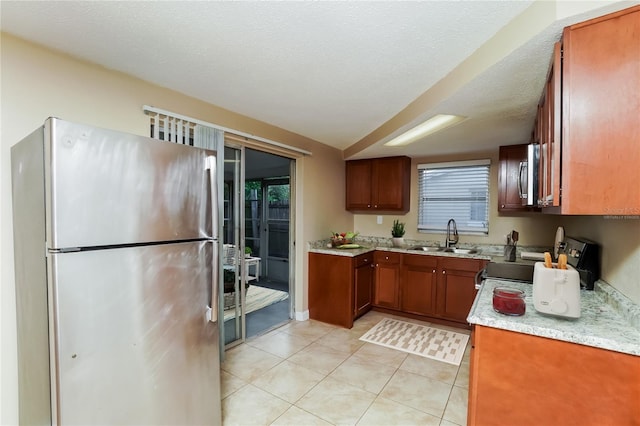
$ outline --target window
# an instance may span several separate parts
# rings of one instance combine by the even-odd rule
[[[460,233],[475,234],[488,234],[489,216],[489,160],[480,160],[446,163],[418,164],[418,198],[419,202],[418,223],[418,230],[422,232],[446,232],[447,223],[452,217],[456,222],[457,228]]]

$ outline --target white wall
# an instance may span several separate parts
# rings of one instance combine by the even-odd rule
[[[344,211],[344,165],[340,151],[312,140],[228,111],[149,83],[50,51],[3,33],[0,39],[2,44],[0,85],[1,125],[0,170],[0,257],[1,261],[0,308],[0,425],[17,424],[17,376],[16,331],[10,172],[10,147],[41,125],[47,117],[54,116],[68,120],[143,135],[148,135],[148,118],[142,113],[142,105],[147,104],[311,151],[314,155],[297,160],[296,201],[296,255],[295,309],[302,312],[307,309],[307,266],[306,241],[327,237],[333,226],[351,228],[352,215]]]

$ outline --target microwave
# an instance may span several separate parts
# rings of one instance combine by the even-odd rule
[[[539,144],[529,144],[527,147],[527,156],[526,160],[520,162],[518,180],[518,189],[520,198],[523,206],[538,206],[538,181],[540,153],[540,148]]]

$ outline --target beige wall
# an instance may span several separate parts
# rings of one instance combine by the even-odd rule
[[[155,85],[47,50],[2,33],[1,66],[1,91],[0,204],[0,258],[2,263],[0,293],[1,342],[0,361],[0,424],[17,424],[16,334],[10,172],[10,147],[39,126],[50,116],[142,135],[148,134],[148,118],[142,113],[142,106],[146,104],[309,150],[314,155],[298,159],[296,173],[296,238],[295,309],[300,312],[307,310],[306,279],[307,264],[306,241],[327,237],[332,228],[351,228],[352,215],[344,211],[344,167],[340,151],[309,139],[230,112]]]
[[[498,151],[481,153],[418,158],[412,160],[411,183],[411,203],[410,211],[405,215],[393,215],[383,216],[383,225],[376,224],[376,215],[355,215],[355,229],[364,235],[391,237],[390,231],[393,220],[398,218],[407,224],[405,238],[444,242],[445,234],[419,233],[417,229],[418,204],[417,195],[418,178],[417,165],[422,163],[455,161],[477,159],[490,159],[490,201],[489,234],[485,236],[460,235],[460,243],[481,244],[503,244],[505,235],[514,229],[518,231],[521,245],[547,246],[552,247],[554,240],[556,229],[560,222],[559,217],[532,213],[522,213],[514,215],[499,215],[497,207]]]
[[[557,226],[564,226],[566,235],[586,238],[598,242],[602,247],[601,265],[602,271],[602,278],[634,302],[640,304],[640,219],[627,219],[600,217],[561,216],[538,213],[499,214],[497,210],[498,152],[420,158],[412,160],[411,195],[411,210],[405,215],[382,215],[383,224],[377,225],[377,215],[359,214],[354,216],[354,229],[364,235],[391,237],[390,231],[393,220],[397,218],[408,224],[405,238],[444,242],[445,234],[417,233],[417,164],[432,162],[490,158],[491,162],[490,175],[490,217],[489,234],[485,236],[460,235],[460,242],[475,244],[502,244],[507,233],[513,229],[519,231],[520,245],[527,245],[553,247]]]

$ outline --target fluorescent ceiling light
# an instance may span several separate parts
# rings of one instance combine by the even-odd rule
[[[465,120],[467,117],[452,115],[438,114],[421,124],[400,135],[384,144],[386,146],[400,146],[412,143],[419,139]]]

